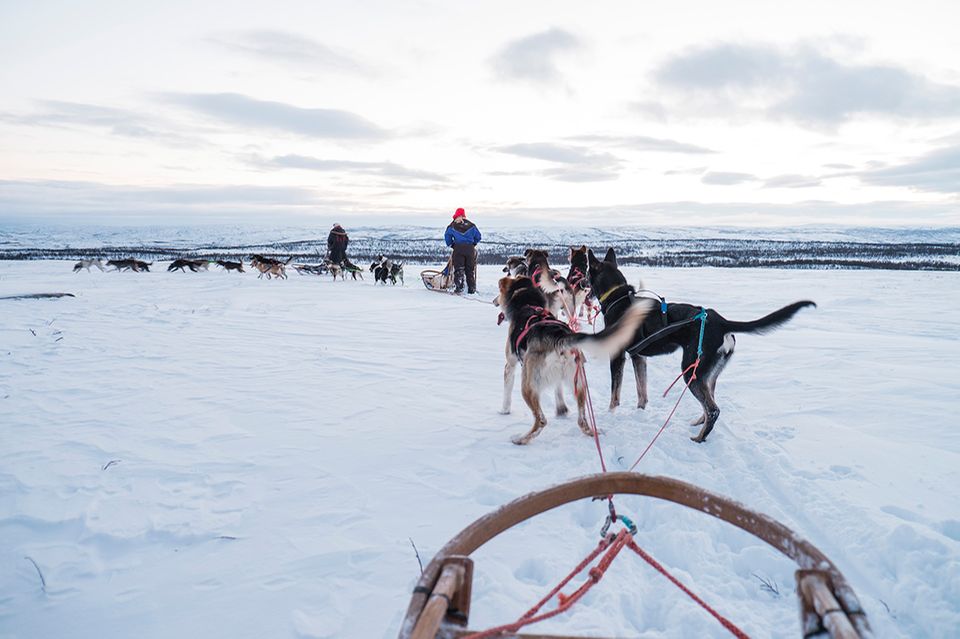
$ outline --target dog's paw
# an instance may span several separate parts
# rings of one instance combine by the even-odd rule
[[[611,412],[615,411],[618,406],[619,406],[619,402],[611,401],[609,405],[609,409],[607,409]]]
[[[518,435],[511,437],[511,442],[516,445],[526,445],[529,441],[528,437]]]
[[[695,436],[694,437],[690,437],[690,440],[697,443],[705,443],[706,439],[705,437]]]
[[[701,425],[705,422],[705,415],[701,414],[698,418],[690,422],[691,427],[692,426],[696,426]]]
[[[556,409],[556,417],[562,417],[568,414],[569,410],[566,405],[559,405]]]
[[[637,408],[642,410],[645,409],[648,403],[648,398],[644,397],[638,400]]]
[[[508,415],[512,412],[511,411],[508,407],[507,409],[501,409],[497,412],[501,415]]]

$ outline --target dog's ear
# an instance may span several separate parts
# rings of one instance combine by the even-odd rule
[[[533,249],[528,248],[524,250],[524,256],[525,258],[529,258],[533,251]]]
[[[604,261],[613,264],[616,268],[617,264],[617,260],[614,248],[610,247],[607,252],[605,256]]]
[[[596,257],[592,250],[593,249],[587,249],[588,264],[591,269],[594,269],[601,262]]]

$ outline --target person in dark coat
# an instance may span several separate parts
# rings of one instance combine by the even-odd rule
[[[468,294],[476,294],[476,276],[477,254],[476,246],[481,240],[481,233],[471,221],[467,219],[463,208],[458,208],[453,215],[453,220],[447,227],[444,238],[447,245],[453,249],[453,260],[455,292],[459,294],[463,292],[465,279]]]
[[[328,245],[329,259],[336,264],[342,264],[346,257],[346,250],[349,243],[349,239],[344,229],[337,222],[333,227],[328,236],[327,245]]]

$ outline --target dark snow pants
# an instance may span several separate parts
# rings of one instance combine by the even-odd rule
[[[474,244],[464,243],[454,244],[453,251],[453,258],[455,291],[459,293],[463,291],[465,278],[468,293],[476,293],[476,280],[477,252]]]

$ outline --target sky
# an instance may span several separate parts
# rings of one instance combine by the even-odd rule
[[[546,223],[771,226],[826,224],[881,226],[960,226],[960,57],[956,43],[960,3],[947,1],[729,2],[402,1],[298,2],[0,1],[0,217],[69,216],[79,221],[105,216],[145,216],[152,219],[335,217],[345,220],[447,217],[460,206],[473,218]]]

